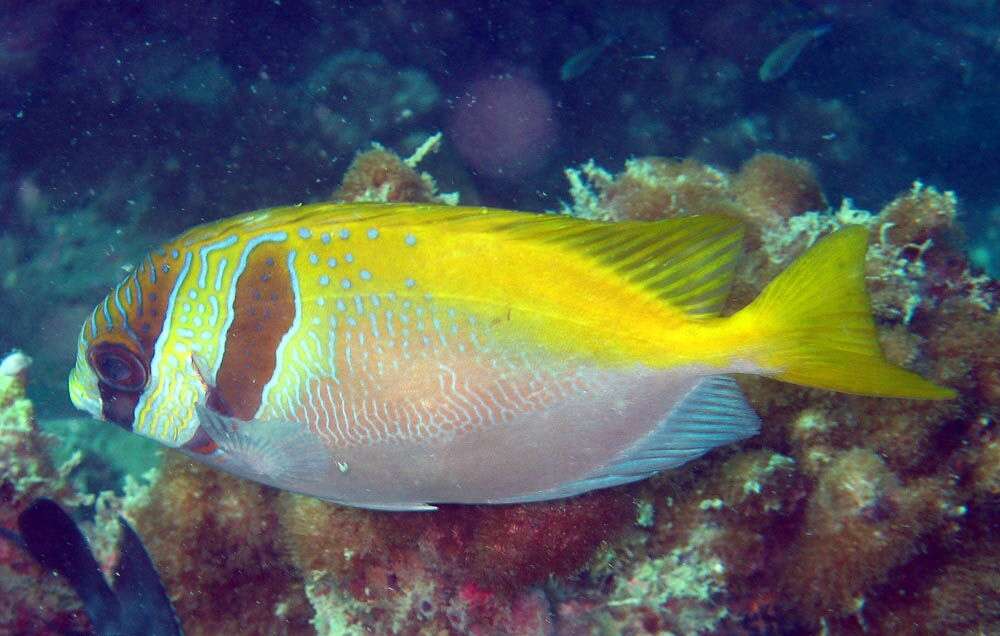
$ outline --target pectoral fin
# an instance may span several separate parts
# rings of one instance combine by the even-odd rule
[[[198,406],[197,411],[202,430],[218,445],[218,450],[210,455],[203,455],[187,452],[189,456],[243,478],[294,492],[312,494],[327,484],[337,470],[335,459],[321,438],[311,432],[305,424],[289,421],[244,421],[219,414],[204,406]]]

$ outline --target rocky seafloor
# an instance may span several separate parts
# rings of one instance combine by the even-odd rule
[[[17,515],[34,497],[47,496],[90,513],[84,526],[109,572],[114,562],[114,515],[124,513],[143,538],[188,634],[847,634],[880,633],[981,634],[1000,632],[1000,441],[996,422],[1000,409],[1000,322],[996,281],[970,271],[955,195],[918,182],[875,212],[856,209],[849,200],[830,205],[809,164],[773,154],[758,154],[731,173],[694,160],[635,158],[616,174],[591,162],[565,171],[571,185],[561,213],[614,221],[719,212],[740,216],[749,227],[728,313],[740,308],[815,239],[847,223],[869,226],[868,280],[884,350],[891,360],[961,392],[955,401],[925,402],[848,396],[749,377],[739,381],[764,422],[761,435],[640,483],[555,502],[508,506],[444,506],[436,513],[389,513],[346,508],[260,486],[196,465],[171,451],[143,480],[130,477],[114,492],[88,492],[94,481],[80,478],[80,454],[54,454],[57,440],[36,422],[23,388],[30,369],[0,376],[0,526],[13,529]],[[0,539],[0,633],[56,634],[88,625],[78,602],[62,582]],[[437,192],[432,178],[386,149],[376,148],[356,156],[333,200],[455,201]]]

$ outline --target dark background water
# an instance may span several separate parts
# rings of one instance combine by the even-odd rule
[[[445,147],[422,166],[436,176],[443,191],[460,190],[464,201],[534,210],[557,209],[567,193],[563,169],[591,159],[614,172],[632,155],[690,156],[732,169],[758,151],[776,151],[812,162],[833,206],[847,195],[861,208],[878,208],[917,179],[958,193],[976,262],[989,268],[997,262],[998,174],[1000,47],[1000,11],[993,2],[927,0],[907,2],[691,2],[577,3],[549,7],[533,2],[453,3],[410,2],[346,3],[294,0],[145,3],[43,0],[0,7],[0,299],[4,303],[0,348],[23,347],[38,360],[35,391],[44,413],[67,409],[63,376],[75,353],[76,332],[86,314],[145,248],[192,224],[242,210],[329,197],[354,154],[376,141],[407,154],[432,132],[445,131]],[[766,83],[757,76],[763,60],[796,33],[824,25],[830,31],[808,43],[785,75]]]

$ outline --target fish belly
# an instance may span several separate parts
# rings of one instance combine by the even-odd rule
[[[412,366],[380,387],[336,384],[327,379],[314,379],[300,397],[308,401],[294,416],[316,434],[331,451],[336,468],[327,480],[316,481],[307,494],[354,505],[380,507],[404,507],[424,503],[492,503],[556,498],[591,489],[585,486],[574,487],[622,460],[645,437],[650,435],[684,396],[688,395],[701,379],[697,373],[643,369],[547,368],[528,364],[519,369],[473,361],[453,361]]]

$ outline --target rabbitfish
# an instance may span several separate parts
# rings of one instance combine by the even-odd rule
[[[265,484],[349,505],[387,509],[430,509],[432,503],[508,503],[553,499],[639,480],[756,433],[760,424],[729,373],[751,373],[824,389],[869,395],[939,399],[954,394],[885,361],[879,349],[864,283],[865,227],[849,227],[822,240],[769,285],[753,303],[730,317],[719,316],[742,245],[742,224],[725,216],[692,216],[664,221],[611,223],[490,209],[421,205],[319,204],[254,212],[194,228],[151,254],[103,301],[83,326],[69,386],[74,404],[92,415],[176,448],[207,464]]]

